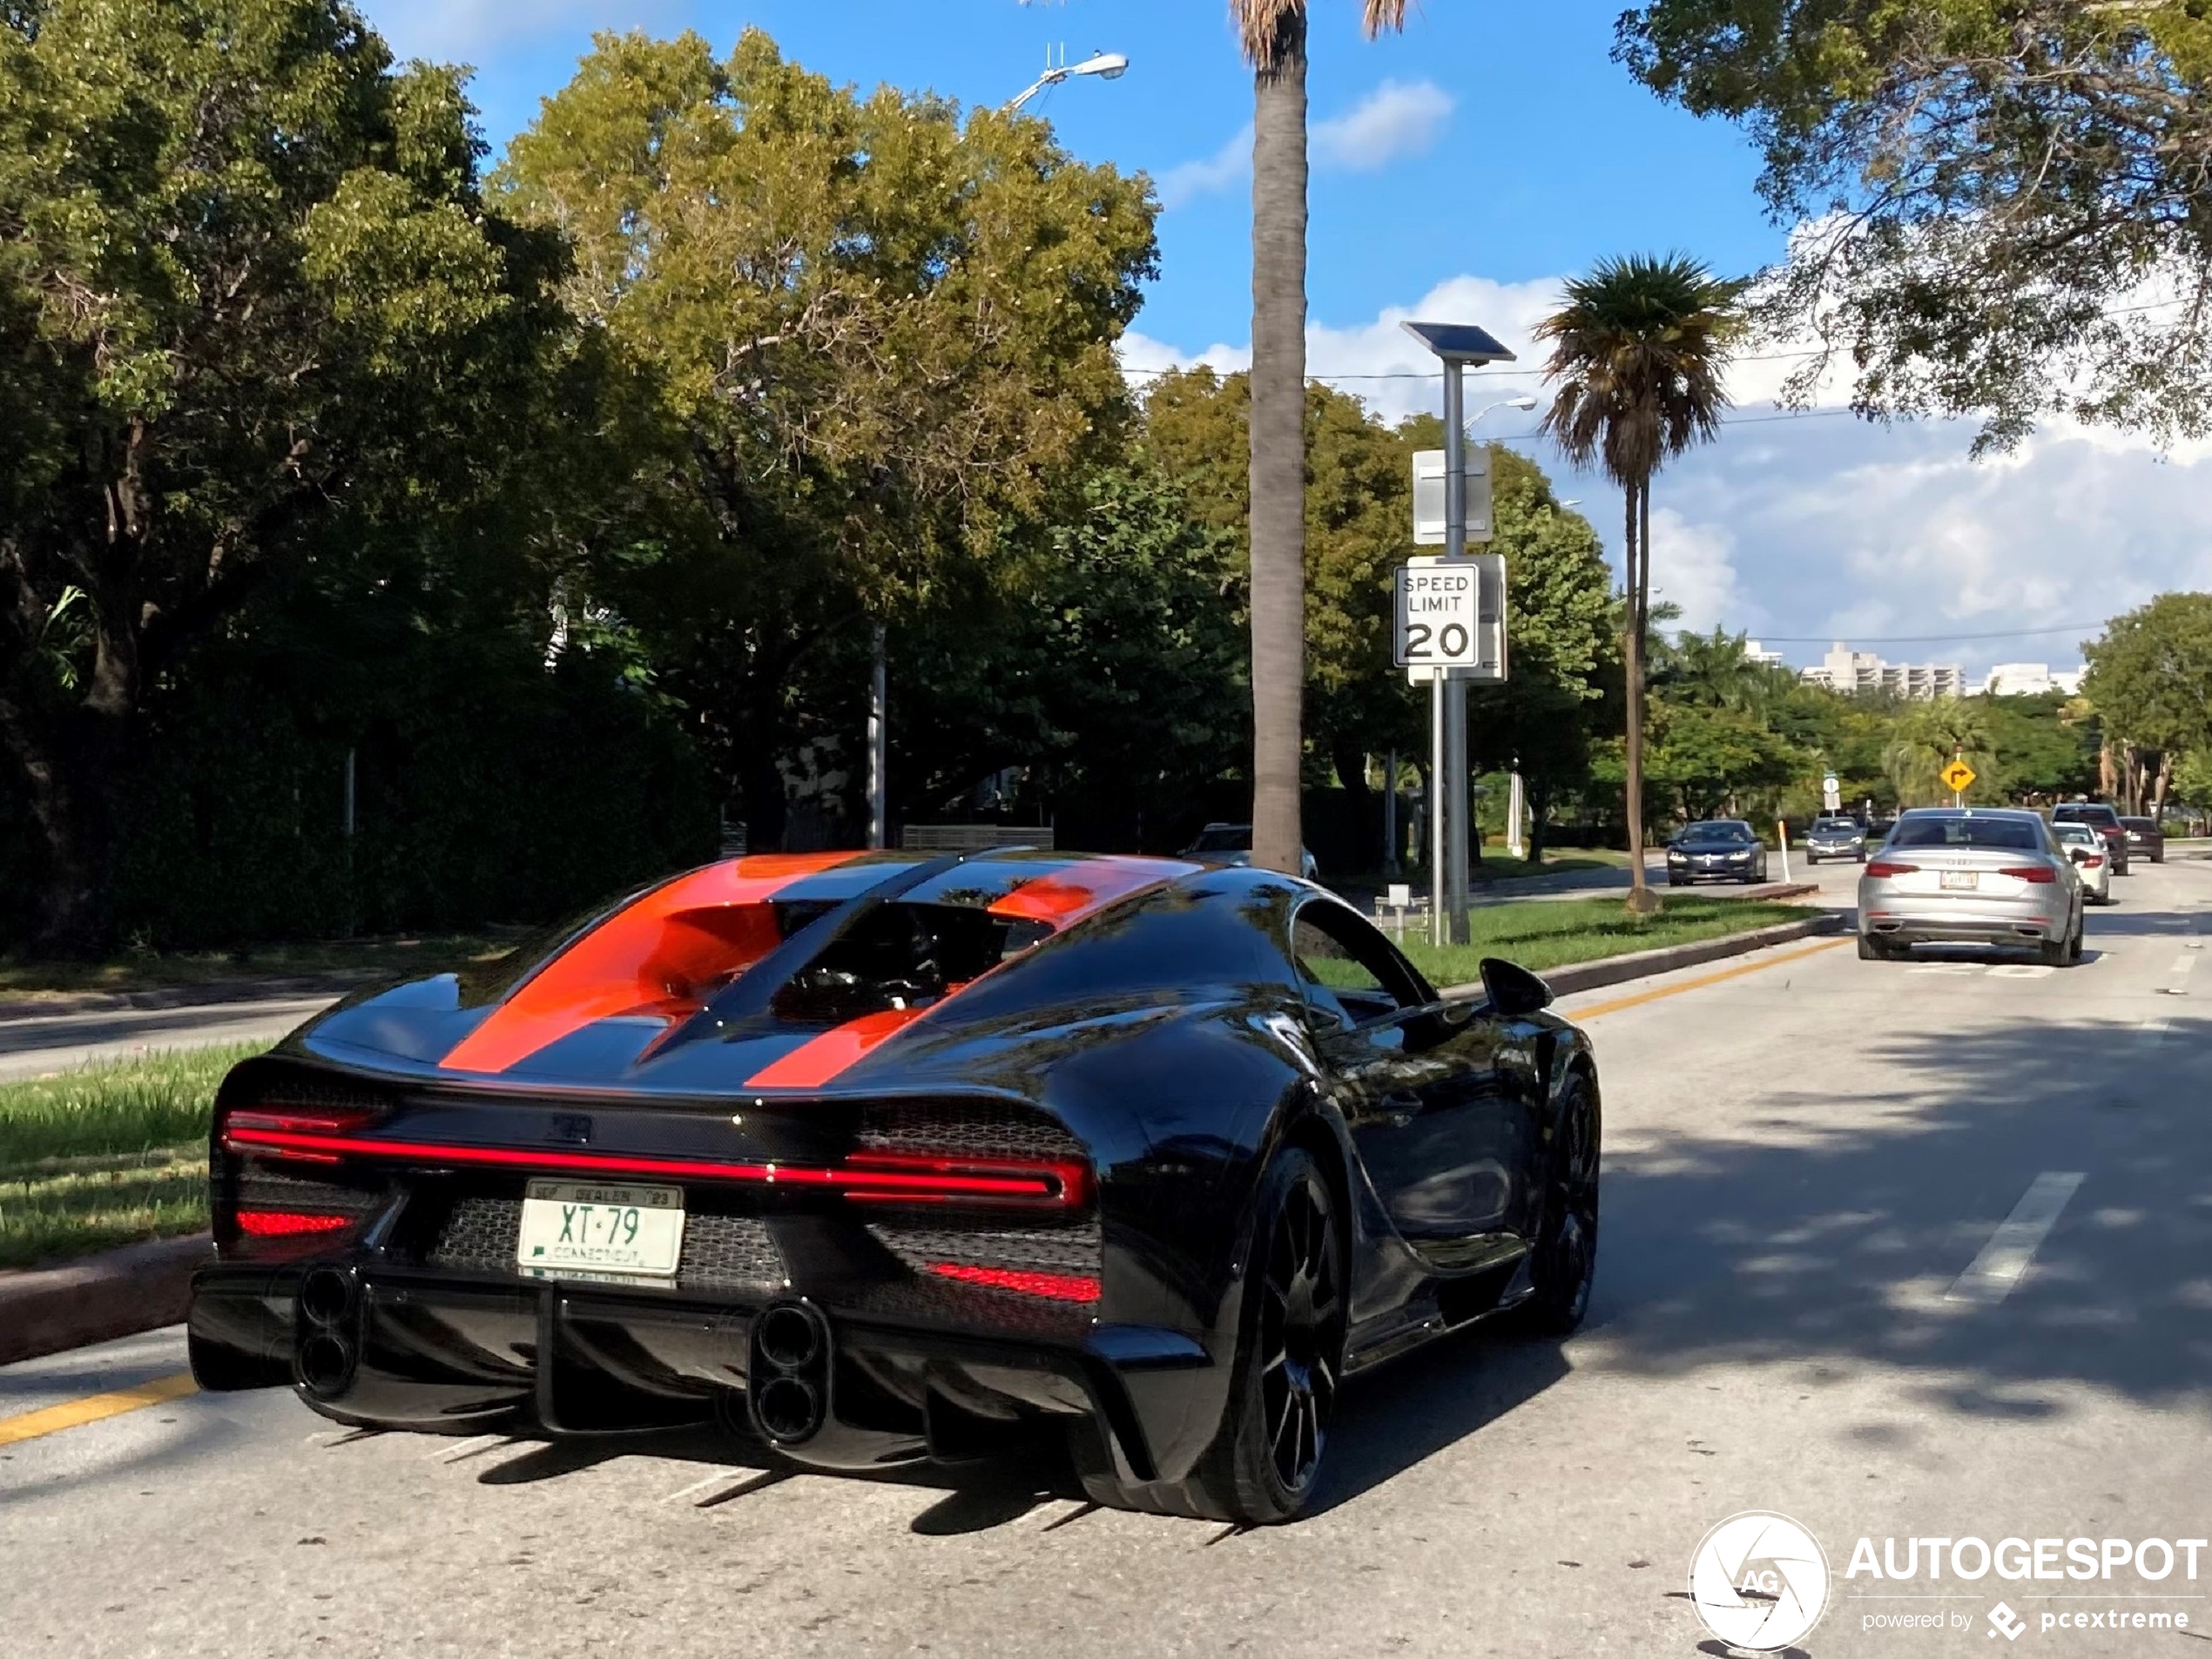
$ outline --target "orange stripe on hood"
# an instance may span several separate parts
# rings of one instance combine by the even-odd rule
[[[502,1072],[545,1046],[598,1019],[627,1013],[651,1013],[673,1020],[696,1012],[710,992],[774,948],[781,939],[769,900],[794,881],[860,858],[859,853],[762,854],[717,864],[678,878],[645,894],[573,942],[520,987],[439,1062],[443,1069]]]
[[[1057,934],[1120,899],[1204,867],[1176,860],[1138,858],[1103,858],[1082,860],[1018,887],[988,907],[993,915],[1047,922]],[[791,1050],[746,1080],[745,1089],[825,1087],[917,1018],[943,1005],[977,980],[953,986],[928,1008],[879,1010],[834,1027]]]

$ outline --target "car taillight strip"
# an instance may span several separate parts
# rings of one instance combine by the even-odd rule
[[[340,1231],[357,1223],[359,1217],[274,1211],[240,1210],[235,1215],[239,1231],[252,1237],[272,1238],[314,1234]]]
[[[999,1269],[964,1264],[936,1263],[929,1267],[934,1275],[959,1282],[1073,1303],[1096,1303],[1101,1298],[1102,1282],[1095,1278],[1029,1271]]]
[[[1000,1163],[990,1159],[864,1157],[836,1167],[719,1161],[421,1142],[242,1126],[233,1118],[224,1126],[223,1143],[227,1150],[322,1162],[354,1157],[540,1171],[630,1176],[826,1189],[855,1198],[932,1203],[965,1200],[1054,1209],[1074,1208],[1082,1203],[1086,1188],[1082,1166],[1048,1162]]]
[[[2055,868],[2048,864],[2020,867],[2008,867],[2000,870],[2000,873],[2033,884],[2054,883],[2056,879]]]
[[[1917,873],[1919,867],[1909,863],[1877,860],[1866,866],[1863,873],[1869,878],[1884,879]]]

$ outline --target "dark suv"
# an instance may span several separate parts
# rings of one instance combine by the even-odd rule
[[[2130,843],[2128,834],[2114,806],[2101,803],[2074,802],[2057,805],[2050,813],[2053,823],[2074,822],[2087,824],[2096,829],[2105,841],[2115,876],[2129,873]]]

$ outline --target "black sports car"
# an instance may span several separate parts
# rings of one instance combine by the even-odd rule
[[[1311,884],[1264,871],[1013,849],[941,860],[903,853],[749,856],[678,875],[501,961],[355,996],[231,1073],[218,1096],[211,1153],[216,1258],[196,1274],[189,1332],[194,1373],[210,1389],[291,1384],[314,1409],[346,1424],[430,1431],[585,1433],[716,1420],[741,1422],[799,1464],[841,1471],[973,1456],[1065,1434],[1086,1489],[1101,1502],[1237,1521],[1286,1519],[1311,1494],[1342,1377],[1467,1322],[1511,1309],[1535,1329],[1566,1333],[1587,1307],[1598,1225],[1599,1091],[1589,1048],[1530,974],[1486,961],[1484,995],[1443,998],[1356,912]]]
[[[1716,819],[1694,822],[1685,826],[1668,844],[1666,857],[1669,885],[1679,887],[1703,880],[1726,880],[1749,884],[1765,882],[1769,878],[1766,847],[1747,821],[1738,819]]]

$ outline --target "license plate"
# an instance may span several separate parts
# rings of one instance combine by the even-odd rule
[[[685,1217],[681,1189],[532,1180],[527,1187],[516,1244],[516,1262],[524,1273],[542,1277],[575,1271],[584,1274],[610,1273],[665,1278],[675,1275],[679,1259]]]
[[[1979,875],[1974,872],[1945,872],[1941,873],[1940,884],[1942,890],[1959,891],[1973,891],[1978,889]]]

